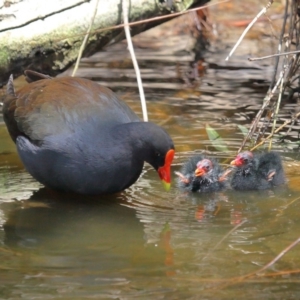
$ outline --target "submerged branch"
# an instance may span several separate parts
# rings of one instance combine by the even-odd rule
[[[259,274],[261,273],[273,265],[300,242],[300,236],[298,239],[293,242],[287,247],[278,254],[275,258],[258,270],[256,271],[254,271],[242,276],[233,278],[226,284],[218,288],[223,288],[237,284],[244,282],[245,280],[255,276],[267,276],[263,274]]]

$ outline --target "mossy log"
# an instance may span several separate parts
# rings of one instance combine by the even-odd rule
[[[93,16],[96,12],[91,34],[83,56],[89,56],[108,44],[124,38],[123,28],[103,30],[105,28],[115,26],[123,23],[122,0],[100,0],[97,8],[97,0],[53,0],[49,1],[33,0],[3,0],[2,7],[0,2],[0,86],[6,82],[10,74],[19,75],[27,68],[33,69],[53,76],[63,71],[76,60],[82,41]],[[202,0],[129,0],[129,22],[150,18],[156,16],[169,14],[173,12],[185,10],[193,4],[207,2]],[[152,27],[158,23],[149,22],[132,27],[131,31],[133,35]]]

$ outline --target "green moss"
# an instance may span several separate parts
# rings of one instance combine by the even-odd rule
[[[7,47],[3,47],[0,51],[0,65],[3,69],[8,68],[9,64],[9,55],[10,55],[8,50]]]

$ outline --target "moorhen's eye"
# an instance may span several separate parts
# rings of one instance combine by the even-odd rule
[[[206,161],[204,165],[203,166],[203,167],[207,173],[208,172],[212,169],[212,166],[211,161]]]
[[[155,156],[157,157],[161,157],[161,153],[157,152],[155,152]]]

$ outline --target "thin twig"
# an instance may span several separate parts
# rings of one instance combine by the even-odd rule
[[[34,22],[39,20],[43,20],[54,15],[56,15],[63,12],[71,9],[81,5],[85,3],[91,1],[89,0],[83,0],[72,4],[72,5],[53,11],[43,15],[39,14],[38,16],[23,22],[23,21],[13,26],[7,27],[0,29],[0,32],[10,31],[14,29],[21,28]]]
[[[280,277],[284,276],[300,273],[300,269],[295,269],[297,270],[289,270],[281,271],[265,274],[261,274],[258,276],[263,277],[269,277],[282,276]],[[290,277],[289,279],[291,279]]]
[[[289,251],[294,247],[300,242],[300,237],[292,243],[282,251],[272,260],[267,264],[258,270],[256,271],[251,272],[245,275],[239,277],[233,278],[227,283],[220,287],[223,288],[240,283],[249,278],[253,276],[261,276],[261,274],[259,274],[267,269],[271,266],[273,265]]]
[[[280,89],[276,106],[276,110],[274,114],[273,115],[273,124],[271,134],[275,134],[274,133],[276,126],[277,119],[279,111],[279,108],[281,103],[283,91],[283,88],[284,78],[282,78],[280,86]],[[272,139],[270,139],[269,146],[269,151],[271,150],[272,146]]]
[[[286,86],[287,84],[283,79],[288,77],[286,74],[287,68],[290,64],[283,63],[282,67],[283,71],[280,74],[276,84],[274,85],[276,79],[277,71],[279,63],[279,56],[276,56],[275,65],[271,82],[269,86],[269,90],[265,98],[262,106],[252,123],[249,131],[247,135],[244,139],[240,148],[238,151],[239,153],[245,145],[246,141],[252,138],[254,133],[255,133],[260,120],[263,114],[270,104],[275,92],[281,82],[281,93],[282,94]],[[260,129],[258,130],[256,139],[255,140],[256,144],[260,138],[264,135],[267,128],[271,121],[273,115],[273,126],[272,131],[275,129],[276,117],[278,113],[280,103],[277,103],[277,113],[273,111],[270,115],[270,117],[266,117]],[[287,16],[288,9],[287,0],[286,0],[285,15],[284,21],[283,23],[279,41],[278,50],[278,55],[282,50],[282,44],[284,37],[285,27]],[[278,99],[281,101],[282,95],[280,95]],[[270,148],[271,146],[271,140],[270,142]]]
[[[286,22],[287,22],[288,10],[288,6],[289,8],[288,1],[290,0],[286,0],[285,7],[284,17],[283,22],[279,39],[278,49],[278,53],[280,53],[282,50],[282,42],[284,37]],[[279,62],[280,57],[275,58],[274,69],[271,82],[269,86],[269,90],[271,90],[275,82],[278,68]]]
[[[250,128],[248,133],[244,139],[238,151],[238,153],[242,150],[248,139],[251,138],[257,127],[259,121],[264,111],[269,104],[277,88],[283,77],[285,72],[284,71],[286,70],[283,70],[280,74],[279,78],[274,87],[268,94],[265,98],[263,104],[261,108],[257,114]]]
[[[141,20],[128,23],[129,26],[134,26],[151,22],[155,22],[159,20],[174,18],[174,17],[189,13],[189,12],[201,10],[207,8],[230,1],[231,0],[223,0],[218,2],[209,4],[204,6],[194,8],[190,9],[180,12],[173,13],[166,15]],[[90,33],[98,33],[109,30],[113,30],[125,27],[125,25],[123,24],[118,24],[120,25],[116,25],[98,29],[94,30]],[[53,42],[57,42],[69,38],[69,39],[73,38],[84,35],[82,34],[73,34],[75,35],[70,35],[63,37],[60,38],[56,40],[54,38]]]
[[[258,274],[262,272],[274,264],[289,251],[294,247],[300,242],[300,237],[292,243],[281,252],[271,261],[263,267],[254,273]]]
[[[92,26],[94,22],[97,12],[99,1],[100,0],[97,0],[96,3],[93,16],[92,17],[91,21],[88,28],[87,33],[86,33],[80,48],[79,51],[77,59],[71,76],[74,77],[76,72],[77,72],[78,67],[84,50],[88,40],[89,36],[91,32]]]
[[[210,256],[212,252],[218,248],[220,244],[234,232],[242,225],[248,221],[249,220],[243,220],[242,222],[238,224],[227,233],[213,248],[202,258],[202,260],[206,259]]]
[[[261,274],[259,275],[259,279],[254,279],[254,278],[242,281],[244,282],[242,283],[255,283],[270,282],[267,278],[269,277],[282,276],[280,277],[300,273],[300,269],[295,269],[297,270],[287,270],[278,272],[274,272],[266,274]],[[189,277],[185,276],[183,277],[177,276],[176,278],[179,280],[183,281],[187,281],[200,283],[223,283],[227,281],[229,279],[219,278],[209,278]],[[294,282],[298,283],[300,282],[298,278],[294,279],[290,278],[281,279],[280,282],[292,283]],[[260,278],[265,278],[267,279],[265,281]],[[276,283],[278,283],[279,282],[277,278]]]
[[[296,50],[298,51],[291,51],[282,53],[274,54],[266,56],[253,58],[248,58],[249,61],[256,61],[270,58],[282,56],[293,54],[296,54],[300,53],[300,50]]]
[[[250,23],[244,31],[233,48],[230,52],[228,56],[226,57],[225,61],[228,61],[229,59],[232,55],[243,39],[247,33],[254,24],[269,8],[272,5],[273,1],[274,0],[270,0],[266,6],[267,7],[264,7]]]
[[[265,142],[271,138],[282,129],[287,125],[291,123],[295,119],[299,117],[300,116],[300,112],[298,113],[297,113],[293,119],[287,121],[275,130],[274,132],[270,134],[263,140],[252,148],[249,150],[252,151],[256,149],[260,146],[264,144]]]
[[[285,78],[289,77],[285,75],[286,76],[283,76],[281,81],[279,93],[276,105],[276,109],[272,114],[267,125],[265,121],[265,127],[263,131],[263,135],[265,133],[267,126],[271,120],[272,116],[273,116],[272,134],[274,132],[276,125],[278,115],[284,91],[285,85],[286,85]],[[287,16],[286,15],[288,11],[286,7],[285,9],[285,13],[284,24],[282,25],[282,29],[280,37],[280,42],[278,45],[278,53],[279,55],[282,50],[282,44],[284,40],[284,30]],[[285,73],[287,69],[290,64],[288,55],[284,55],[285,58],[282,62],[282,69],[283,69]],[[271,83],[270,82],[269,91],[273,85],[275,81],[276,73],[277,75],[277,70],[279,63],[279,57],[277,57],[275,61],[276,69],[274,69],[274,75],[275,77],[272,78],[272,82]],[[291,48],[289,48],[290,42],[289,44],[288,39],[285,39],[285,49],[284,51],[287,52],[286,50]],[[269,151],[271,150],[272,144],[272,139],[270,139],[269,146]],[[286,1],[286,6],[289,4]],[[259,134],[258,137],[256,138],[259,138]]]
[[[129,25],[128,24],[128,12],[129,6],[127,0],[123,0],[122,2],[122,6],[124,22],[124,28],[128,46],[128,49],[131,55],[131,57],[135,71],[136,74],[139,91],[142,109],[143,114],[143,118],[145,122],[149,120],[148,119],[147,109],[144,91],[143,87],[142,82],[140,71],[137,60],[135,54],[132,42]]]
[[[172,118],[173,120],[173,116],[170,116],[165,119],[157,123],[159,126],[163,127],[163,125],[164,125],[170,121]]]
[[[278,212],[276,216],[278,217],[278,216],[282,215],[283,211],[285,210],[291,205],[297,201],[299,201],[300,199],[300,197],[298,197],[292,200],[292,201],[281,207],[281,209],[278,209]]]

